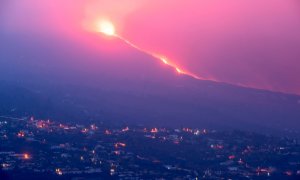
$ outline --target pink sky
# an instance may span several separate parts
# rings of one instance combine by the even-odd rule
[[[45,34],[54,32],[75,37],[77,32],[88,31],[94,22],[102,18],[110,19],[115,25],[119,34],[145,49],[165,55],[173,62],[201,77],[215,79],[219,81],[245,85],[252,87],[300,94],[300,2],[296,0],[246,0],[242,1],[234,0],[163,0],[121,0],[117,1],[105,0],[80,0],[76,1],[68,0],[25,0],[21,1],[15,0],[4,0],[0,11],[0,22],[4,31],[25,32],[33,31],[38,33]]]

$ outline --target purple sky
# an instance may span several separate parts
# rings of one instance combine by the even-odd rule
[[[33,32],[45,35],[50,33],[65,36],[76,39],[80,31],[89,31],[94,22],[102,18],[111,20],[115,25],[118,33],[141,47],[156,53],[164,54],[173,62],[181,67],[202,77],[235,84],[239,84],[264,89],[300,94],[300,2],[296,0],[246,0],[242,1],[234,0],[163,0],[121,0],[117,1],[105,0],[80,0],[76,1],[68,0],[21,0],[3,0],[0,6],[0,31],[19,33],[26,33]]]

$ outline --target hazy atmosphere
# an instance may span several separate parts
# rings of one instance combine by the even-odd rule
[[[82,34],[88,32],[94,34],[97,30],[97,20],[108,19],[114,23],[117,33],[139,46],[150,51],[166,56],[174,63],[187,71],[191,72],[202,78],[257,88],[296,94],[300,94],[299,67],[300,51],[298,50],[300,45],[300,15],[299,11],[300,5],[297,0],[288,0],[262,1],[258,0],[246,1],[222,1],[218,0],[206,1],[191,0],[187,1],[179,0],[175,2],[170,0],[165,1],[133,0],[107,1],[95,0],[81,1],[70,1],[46,0],[42,1],[32,0],[17,1],[13,0],[3,0],[0,19],[2,33],[16,34],[20,35],[34,33],[34,38],[53,36],[59,38],[69,38],[82,44]],[[111,55],[120,54],[120,49],[102,52],[99,48],[99,54]],[[88,43],[85,48],[92,49],[94,44]],[[88,62],[75,62],[83,64]]]
[[[0,0],[0,180],[39,179],[47,180],[104,179],[184,179],[188,180],[209,179],[300,179],[300,0]]]

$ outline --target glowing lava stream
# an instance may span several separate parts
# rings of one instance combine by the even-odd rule
[[[102,33],[107,36],[110,36],[115,37],[119,39],[127,44],[132,47],[139,51],[149,55],[163,62],[164,64],[169,66],[173,68],[178,74],[182,74],[190,76],[196,79],[200,79],[203,80],[203,78],[201,78],[198,76],[192,73],[185,71],[184,71],[176,65],[172,63],[170,63],[166,57],[161,55],[156,54],[141,48],[134,44],[128,40],[117,34],[116,34],[114,25],[109,21],[105,20],[103,20],[97,23],[98,31]]]
[[[215,82],[223,82],[218,80],[217,80],[214,78],[204,78],[200,77],[193,73],[186,71],[183,70],[179,67],[173,63],[168,60],[165,56],[157,54],[139,47],[125,38],[124,38],[116,33],[114,24],[111,22],[107,20],[102,19],[101,21],[96,21],[95,25],[93,29],[94,30],[97,32],[99,32],[107,36],[109,36],[114,37],[119,39],[125,43],[139,51],[155,58],[159,60],[176,71],[179,75],[180,74],[186,75],[199,80],[207,80]],[[261,89],[259,90],[267,90],[265,89],[252,87],[247,85],[241,84],[235,84],[227,82],[224,83],[247,88]]]
[[[177,73],[187,75],[192,77],[196,79],[202,80],[204,79],[194,74],[183,70],[177,66],[169,62],[166,57],[165,57],[161,55],[156,54],[141,48],[136,45],[132,43],[128,40],[116,34],[111,35],[121,40],[132,47],[139,51],[149,55],[163,62],[164,64],[169,66],[173,68]]]

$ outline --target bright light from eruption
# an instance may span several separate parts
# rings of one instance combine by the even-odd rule
[[[176,68],[176,71],[181,74],[183,72],[178,68]]]
[[[164,64],[168,64],[168,60],[167,62],[166,58],[162,57],[160,57],[160,59]]]
[[[174,69],[175,69],[178,74],[182,74],[190,76],[196,79],[204,79],[192,73],[185,71],[181,70],[178,66],[175,65],[165,57],[151,52],[139,47],[125,38],[124,38],[116,33],[115,27],[113,23],[110,21],[106,20],[102,20],[97,22],[97,31],[104,34],[105,35],[109,36],[113,36],[121,40],[129,45],[134,48],[157,59],[161,60],[164,64],[173,68]]]
[[[101,21],[100,23],[99,21],[98,28],[99,32],[100,32],[108,36],[112,36],[115,35],[115,28],[113,24],[109,21]]]

